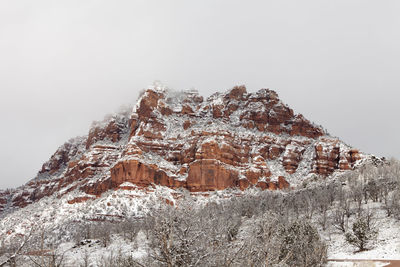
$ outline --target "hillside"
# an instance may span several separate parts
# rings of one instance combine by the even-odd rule
[[[205,100],[194,91],[174,92],[160,86],[156,86],[143,92],[132,112],[126,112],[109,117],[101,122],[94,123],[87,136],[74,138],[61,146],[43,166],[35,178],[16,190],[0,193],[0,211],[6,212],[13,208],[24,207],[46,196],[55,195],[59,197],[74,192],[81,192],[82,196],[69,201],[74,202],[97,197],[109,190],[124,187],[127,182],[144,189],[156,185],[160,185],[173,189],[184,188],[192,192],[203,192],[233,188],[244,190],[250,187],[257,187],[263,189],[282,189],[290,186],[294,187],[313,177],[327,177],[338,171],[350,170],[361,160],[371,157],[350,147],[341,141],[326,134],[322,128],[308,121],[301,114],[297,114],[280,100],[274,90],[262,89],[254,93],[247,93],[244,86],[235,87],[224,93],[216,93]]]
[[[400,214],[397,208],[398,165],[363,153],[326,133],[322,127],[311,122],[285,105],[274,91],[265,88],[249,94],[244,86],[237,86],[223,93],[216,93],[204,100],[195,90],[176,92],[160,86],[154,86],[142,92],[134,108],[113,115],[93,124],[87,136],[73,138],[60,147],[42,167],[35,178],[18,188],[0,192],[0,235],[5,255],[20,255],[19,260],[28,266],[29,258],[57,256],[66,255],[66,266],[78,266],[89,250],[93,258],[102,256],[112,258],[108,251],[120,250],[121,257],[134,257],[135,264],[117,266],[137,266],[154,264],[147,257],[157,254],[157,238],[153,231],[165,231],[156,227],[176,218],[171,225],[181,222],[205,238],[193,242],[204,250],[204,265],[221,266],[222,255],[233,255],[245,245],[261,254],[254,258],[255,262],[264,256],[260,251],[282,242],[282,232],[298,226],[296,220],[301,221],[301,227],[311,227],[307,233],[316,233],[310,245],[321,248],[318,261],[326,261],[326,253],[334,258],[348,258],[353,249],[345,243],[344,233],[350,230],[351,224],[372,210],[385,229],[377,251],[390,251],[386,258],[397,254],[397,248],[387,239],[391,235],[395,243],[400,239],[399,232],[391,228],[399,226],[398,220],[392,217]],[[277,242],[261,248],[256,236],[260,225],[270,225]],[[218,255],[208,256],[210,244],[228,233],[228,237],[218,244]],[[361,254],[376,258],[376,252]],[[244,257],[237,260],[237,266],[242,266]],[[19,243],[23,252],[15,253]],[[92,266],[115,266],[96,263]],[[199,222],[199,216],[210,220]],[[178,224],[178,237],[183,226]],[[229,237],[235,228],[235,238]]]

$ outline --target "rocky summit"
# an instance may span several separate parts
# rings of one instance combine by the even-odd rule
[[[326,177],[338,172],[352,169],[360,162],[370,157],[345,144],[337,138],[331,137],[319,126],[305,119],[301,114],[297,114],[280,100],[276,92],[268,89],[262,89],[253,93],[247,93],[245,86],[237,86],[224,93],[216,93],[205,99],[193,90],[177,92],[169,90],[161,86],[155,86],[143,91],[132,111],[119,113],[93,124],[87,136],[72,139],[60,147],[43,166],[36,177],[23,186],[17,189],[0,192],[0,212],[14,207],[24,207],[46,196],[54,196],[61,197],[72,192],[82,192],[82,196],[67,201],[71,204],[97,198],[108,190],[138,188],[148,190],[157,185],[176,190],[180,188],[193,192],[201,192],[221,190],[232,188],[243,191],[251,188],[268,189],[272,190],[293,187],[312,177]]]

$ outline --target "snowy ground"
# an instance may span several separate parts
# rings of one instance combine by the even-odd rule
[[[400,260],[400,221],[391,217],[387,217],[386,212],[381,208],[380,203],[373,203],[371,202],[364,206],[365,210],[367,207],[375,212],[374,217],[375,224],[379,232],[376,242],[372,244],[369,250],[362,252],[357,252],[355,247],[348,244],[345,240],[343,233],[331,226],[328,227],[327,230],[321,233],[328,245],[328,251],[329,267],[345,267],[349,266],[372,267],[390,266],[388,260]],[[115,239],[110,247],[104,249],[100,245],[91,248],[83,247],[72,250],[67,255],[72,265],[79,262],[84,256],[87,249],[93,259],[100,259],[106,255],[117,254],[121,252],[126,253],[131,253],[136,259],[146,254],[146,244],[144,234],[140,234],[135,242],[131,243],[127,243],[119,238]],[[218,196],[210,196],[215,199]],[[395,263],[400,265],[400,262]],[[348,223],[351,225],[352,221]]]
[[[355,248],[346,242],[343,234],[337,231],[330,233],[324,233],[325,236],[329,245],[328,250],[328,255],[329,259],[385,259],[400,260],[400,224],[399,220],[387,216],[385,211],[379,207],[381,203],[371,203],[367,205],[375,211],[375,225],[379,232],[376,243],[371,246],[370,250],[362,252],[356,252]]]
[[[361,261],[357,262],[351,261],[331,262],[329,262],[327,266],[330,267],[380,267],[387,266],[391,263],[387,262],[380,261],[376,261],[364,260],[366,261]]]
[[[100,242],[96,243],[93,239],[89,241],[93,241],[87,244],[79,246],[74,248],[75,243],[67,243],[63,244],[63,250],[67,251],[64,256],[64,260],[66,267],[73,267],[83,265],[85,262],[85,260],[90,263],[89,267],[94,267],[98,266],[107,261],[111,257],[117,257],[120,255],[131,255],[135,259],[139,259],[146,254],[146,243],[144,233],[140,233],[134,242],[128,242],[120,237],[116,235],[113,239],[111,244],[106,247],[102,246]],[[139,243],[142,246],[138,246]]]
[[[343,234],[337,231],[329,232],[323,234],[327,240],[328,246],[328,258],[331,260],[339,260],[337,261],[329,261],[328,266],[331,267],[344,267],[357,266],[361,267],[400,266],[400,221],[391,217],[387,217],[386,212],[380,207],[381,203],[370,203],[363,208],[367,207],[375,211],[375,225],[379,232],[376,243],[371,246],[369,250],[361,252],[357,252],[355,248],[346,242]],[[389,260],[399,260],[390,264]]]
[[[137,216],[146,211],[146,203],[153,203],[168,199],[174,202],[173,190],[156,187],[150,192],[144,192],[135,188],[131,190],[119,190],[107,193],[100,198],[81,203],[68,204],[68,200],[73,196],[64,197],[59,199],[55,198],[46,198],[25,208],[18,210],[14,214],[0,221],[0,234],[5,234],[8,230],[13,229],[14,233],[26,233],[26,229],[35,222],[48,227],[54,227],[68,223],[105,214],[113,214],[117,216],[123,216],[128,214]],[[377,260],[373,262],[366,261],[358,262],[344,261],[336,262],[330,261],[328,267],[345,266],[385,266],[389,263],[384,260],[400,260],[400,220],[387,216],[380,203],[370,202],[362,208],[375,210],[375,224],[379,231],[376,243],[371,246],[370,250],[358,253],[355,248],[346,242],[343,233],[331,226],[324,231],[320,230],[322,236],[328,244],[328,260]],[[58,250],[65,251],[64,258],[68,266],[80,266],[86,259],[91,263],[90,267],[95,267],[107,258],[121,254],[130,255],[137,259],[146,254],[146,241],[143,233],[140,233],[135,241],[130,242],[115,234],[109,246],[103,247],[100,242],[92,241],[87,244],[77,246],[72,242],[66,242],[61,245]],[[235,194],[244,193],[225,190],[227,191],[209,192],[207,196],[200,194],[194,198],[198,204],[206,203],[211,200],[220,201]],[[249,190],[245,194],[251,194],[257,192]]]

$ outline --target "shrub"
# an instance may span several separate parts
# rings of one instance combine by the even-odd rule
[[[358,248],[360,250],[358,251],[363,251],[367,250],[367,246],[369,245],[376,240],[378,232],[378,231],[373,228],[371,224],[370,219],[368,216],[364,216],[360,217],[353,223],[352,228],[352,233],[346,233],[346,241],[350,244]]]
[[[290,266],[322,266],[326,263],[327,249],[323,241],[321,240],[317,230],[308,221],[296,221],[280,228],[279,233],[282,237],[279,259],[281,263],[284,263]]]

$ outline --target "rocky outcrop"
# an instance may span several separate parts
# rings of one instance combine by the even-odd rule
[[[90,129],[86,143],[86,149],[89,149],[91,145],[95,144],[97,142],[106,140],[115,143],[121,140],[122,136],[126,130],[127,128],[126,122],[122,121],[123,122],[119,121],[119,122],[114,119],[113,119],[106,125],[108,126],[103,127],[96,125]]]
[[[307,146],[303,143],[297,142],[293,142],[286,146],[286,148],[285,152],[283,156],[283,166],[285,169],[287,173],[291,174],[295,173],[298,167],[298,166],[302,159],[303,153],[304,153]]]
[[[201,159],[203,160],[198,160],[190,164],[186,185],[189,190],[194,192],[205,191],[218,190],[222,190],[228,188],[234,188],[239,186],[238,171],[233,170],[228,168],[222,164],[219,160],[211,159]]]
[[[249,94],[244,86],[237,86],[227,92],[214,94],[205,100],[195,91],[172,92],[162,87],[154,87],[143,92],[132,112],[125,111],[93,124],[88,136],[72,139],[59,148],[49,161],[44,164],[37,177],[11,196],[0,195],[0,210],[4,209],[6,205],[25,206],[45,196],[54,195],[61,196],[77,190],[84,192],[90,196],[69,200],[72,204],[87,200],[91,195],[98,196],[111,189],[118,189],[122,184],[129,182],[137,188],[145,188],[157,185],[173,189],[184,188],[192,192],[201,192],[234,188],[240,190],[255,188],[274,190],[290,188],[312,175],[328,176],[337,171],[353,169],[357,162],[368,156],[327,135],[322,128],[305,119],[301,114],[297,114],[280,100],[276,92],[268,89],[263,89]]]
[[[145,92],[145,96],[140,98],[139,103],[139,105],[137,111],[138,118],[142,121],[147,121],[155,117],[153,113],[154,109],[159,108],[158,104],[159,100],[164,98],[165,96],[164,92],[149,89]],[[161,106],[159,107],[165,109],[165,106]]]
[[[331,174],[337,170],[349,170],[353,168],[356,162],[364,157],[358,150],[349,148],[347,147],[337,139],[321,138],[318,143],[314,145],[315,153],[315,157],[313,163],[313,172],[323,176],[327,176]]]
[[[70,200],[68,200],[68,204],[72,204],[85,202],[89,200],[93,200],[95,198],[87,196],[83,196],[81,197],[76,197]]]
[[[49,161],[44,164],[38,174],[39,177],[49,175],[54,175],[58,173],[64,169],[68,163],[70,161],[77,155],[83,151],[83,145],[86,141],[86,138],[78,137],[73,139],[72,139],[67,142],[59,148],[57,150],[51,157]]]
[[[353,168],[355,163],[361,159],[362,159],[362,155],[360,154],[359,150],[355,149],[352,149],[348,151],[343,155],[342,155],[340,160],[339,163],[339,168],[342,170],[349,170]]]
[[[129,160],[127,161],[122,161],[116,164],[111,170],[111,185],[114,189],[124,182],[129,182],[142,187],[146,187],[152,184],[165,186],[175,188],[182,186],[180,182],[173,179],[167,175],[165,171],[161,170],[154,164],[146,164],[141,162],[137,160]]]

